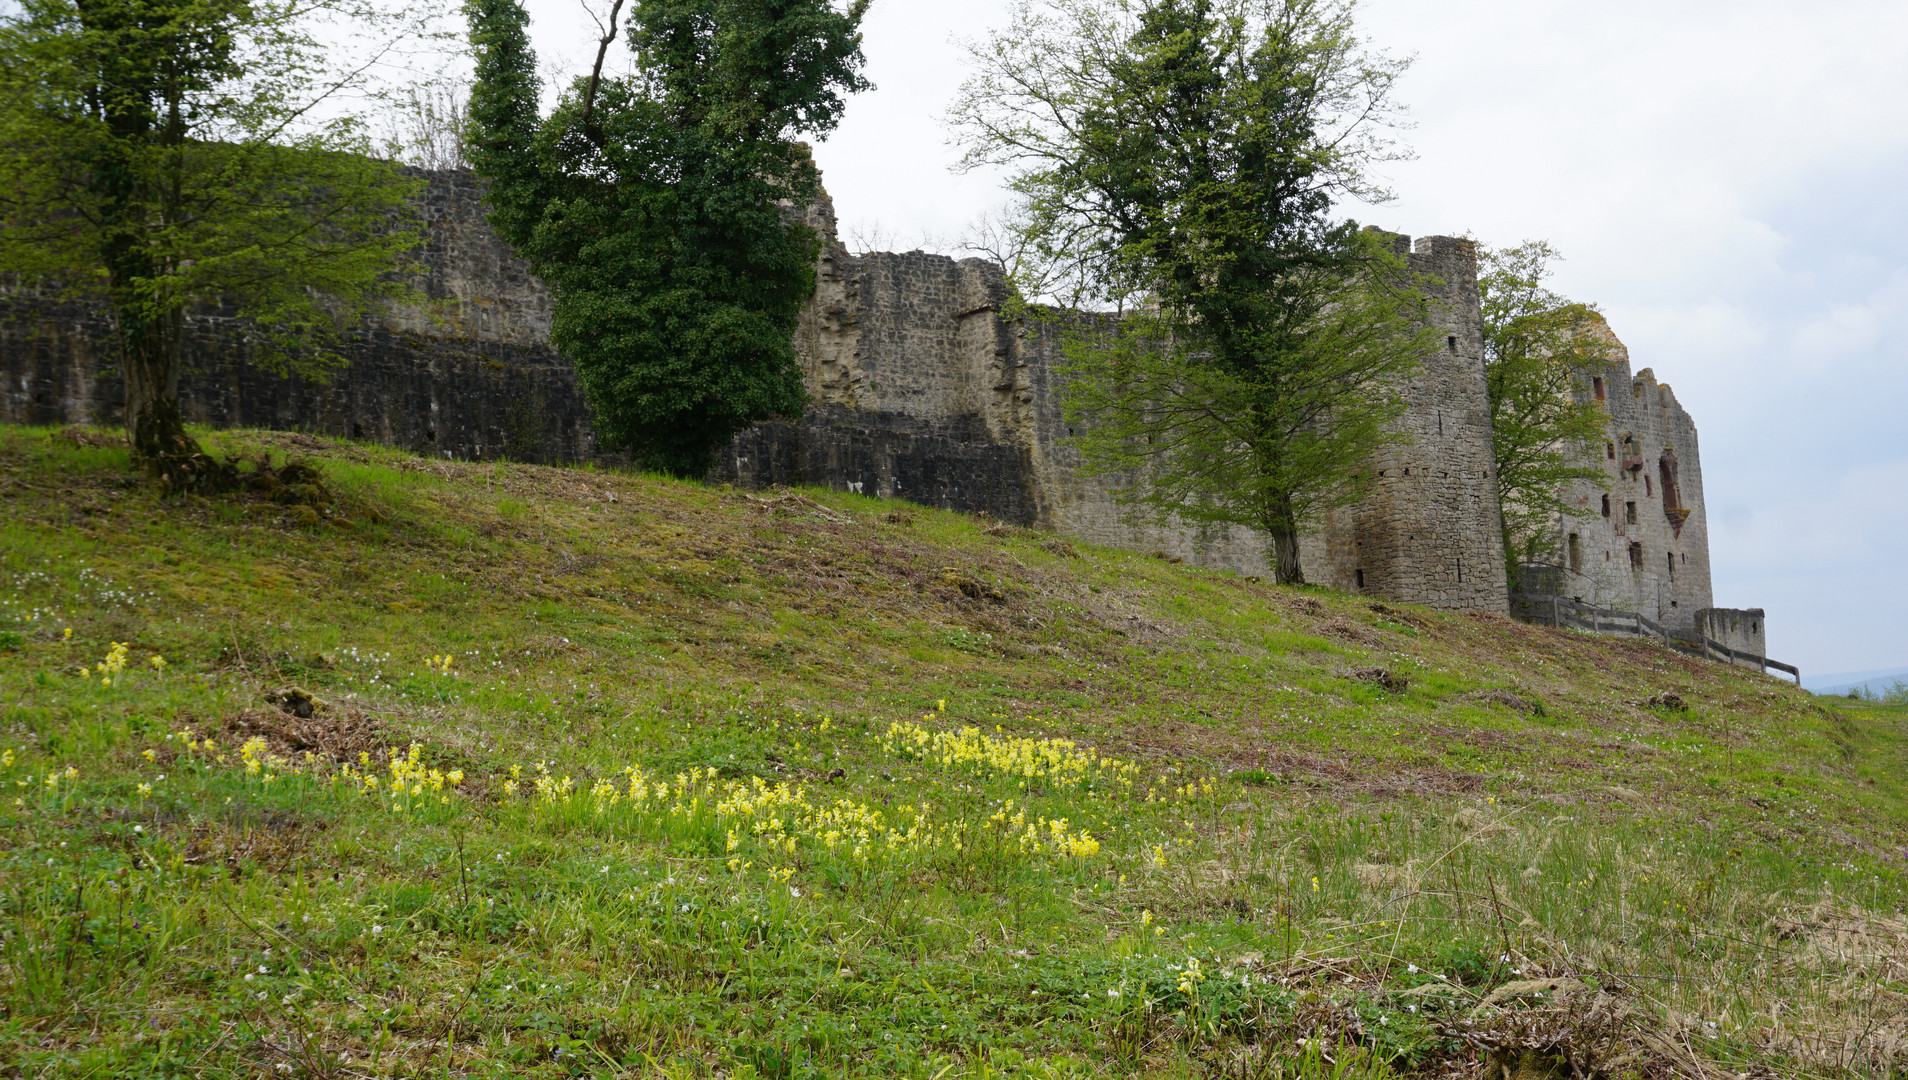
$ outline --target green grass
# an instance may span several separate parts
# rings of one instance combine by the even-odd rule
[[[223,450],[311,457],[340,496],[330,520],[310,528],[269,502],[161,498],[132,482],[124,452],[36,429],[0,433],[0,835],[0,1076],[1448,1076],[1535,1053],[1620,1075],[1907,1075],[1908,708],[1812,697],[1785,682],[1629,642],[1271,585],[943,513],[823,492],[750,494],[601,471],[440,462],[293,435],[206,433]],[[1091,749],[1092,762],[1013,769],[1005,757],[1053,737]],[[893,725],[979,730],[960,752],[923,750]],[[392,800],[389,758],[416,744],[419,792]],[[301,720],[266,699],[293,686],[317,695],[317,714]],[[1355,676],[1376,666],[1407,677],[1402,693]],[[628,768],[670,793],[631,800]],[[1638,704],[1668,690],[1690,703],[1683,712]],[[126,643],[124,671],[98,678],[115,641]]]

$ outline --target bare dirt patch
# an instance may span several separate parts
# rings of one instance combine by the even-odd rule
[[[231,715],[223,721],[222,731],[238,741],[261,737],[273,751],[285,755],[315,754],[336,763],[357,762],[361,753],[378,759],[402,739],[377,718],[355,707],[337,707],[318,703],[318,707],[305,716],[279,708],[248,710]]]

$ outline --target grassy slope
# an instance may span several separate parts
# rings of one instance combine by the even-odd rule
[[[1372,1075],[1466,1073],[1485,1047],[1524,1040],[1587,1057],[1640,1050],[1619,1072],[1773,1069],[1784,1075],[1901,1075],[1908,948],[1901,863],[1908,840],[1908,730],[1900,710],[1824,704],[1791,686],[1650,646],[1268,585],[913,507],[821,492],[775,499],[620,474],[436,462],[287,435],[222,434],[227,448],[308,454],[324,466],[345,522],[307,527],[266,501],[164,502],[128,482],[124,451],[16,428],[0,434],[0,639],[8,804],[0,807],[0,1075],[762,1075],[1323,1075],[1289,1052],[1307,1034],[1350,1044]],[[1608,993],[1596,1010],[1567,996],[1480,1007],[1491,987],[1543,975],[1586,979]],[[387,753],[418,743],[421,766],[466,777],[390,808]],[[1051,736],[1094,748],[1093,763],[1011,776],[1005,757]],[[978,725],[969,755],[913,752],[888,734],[896,721],[938,733]],[[586,794],[633,766],[677,789],[642,806]],[[309,721],[279,712],[263,695],[296,684],[326,703]],[[77,672],[126,641],[128,670],[108,687]],[[383,784],[369,795],[338,774],[363,751]],[[1376,666],[1409,678],[1401,694],[1354,675]],[[712,810],[732,783],[761,805]],[[266,739],[255,774],[236,750],[251,735]],[[1686,712],[1639,704],[1667,690]],[[219,746],[184,751],[180,729]]]

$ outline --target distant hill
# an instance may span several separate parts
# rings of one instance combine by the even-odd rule
[[[1898,681],[1908,681],[1908,666],[1889,669],[1823,674],[1803,677],[1802,682],[1803,687],[1817,694],[1844,695],[1859,687],[1877,694],[1884,692]]]

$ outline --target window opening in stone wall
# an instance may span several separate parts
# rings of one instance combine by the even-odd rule
[[[1462,560],[1459,555],[1456,559],[1456,580],[1459,584],[1463,582]]]
[[[1593,384],[1595,397],[1599,402],[1606,401],[1606,393],[1604,381],[1601,377],[1593,377]]]
[[[1668,574],[1671,581],[1674,582],[1676,564],[1674,553],[1666,553],[1666,559],[1668,566]]]
[[[1609,519],[1612,515],[1611,498],[1607,493],[1602,496],[1601,509],[1602,518]]]
[[[1646,497],[1653,496],[1653,488],[1651,478],[1645,474],[1644,479],[1646,490]]]
[[[1362,590],[1365,586],[1365,573],[1363,569],[1355,569],[1356,587]]]
[[[1569,568],[1572,572],[1581,572],[1581,540],[1579,534],[1571,533],[1567,539],[1568,562]]]
[[[1448,351],[1456,354],[1458,341],[1457,336],[1453,335],[1447,337],[1447,343]]]
[[[1634,501],[1629,501],[1625,503],[1625,521],[1629,524],[1634,524],[1638,523],[1637,505]]]
[[[1679,507],[1683,504],[1680,496],[1679,473],[1679,465],[1672,450],[1666,450],[1665,454],[1659,458],[1659,475],[1666,507]]]
[[[1643,567],[1643,557],[1642,544],[1639,542],[1632,542],[1629,547],[1630,561],[1633,569],[1640,571]]]
[[[1606,441],[1606,456],[1608,460],[1616,460],[1616,453],[1614,444]]]

